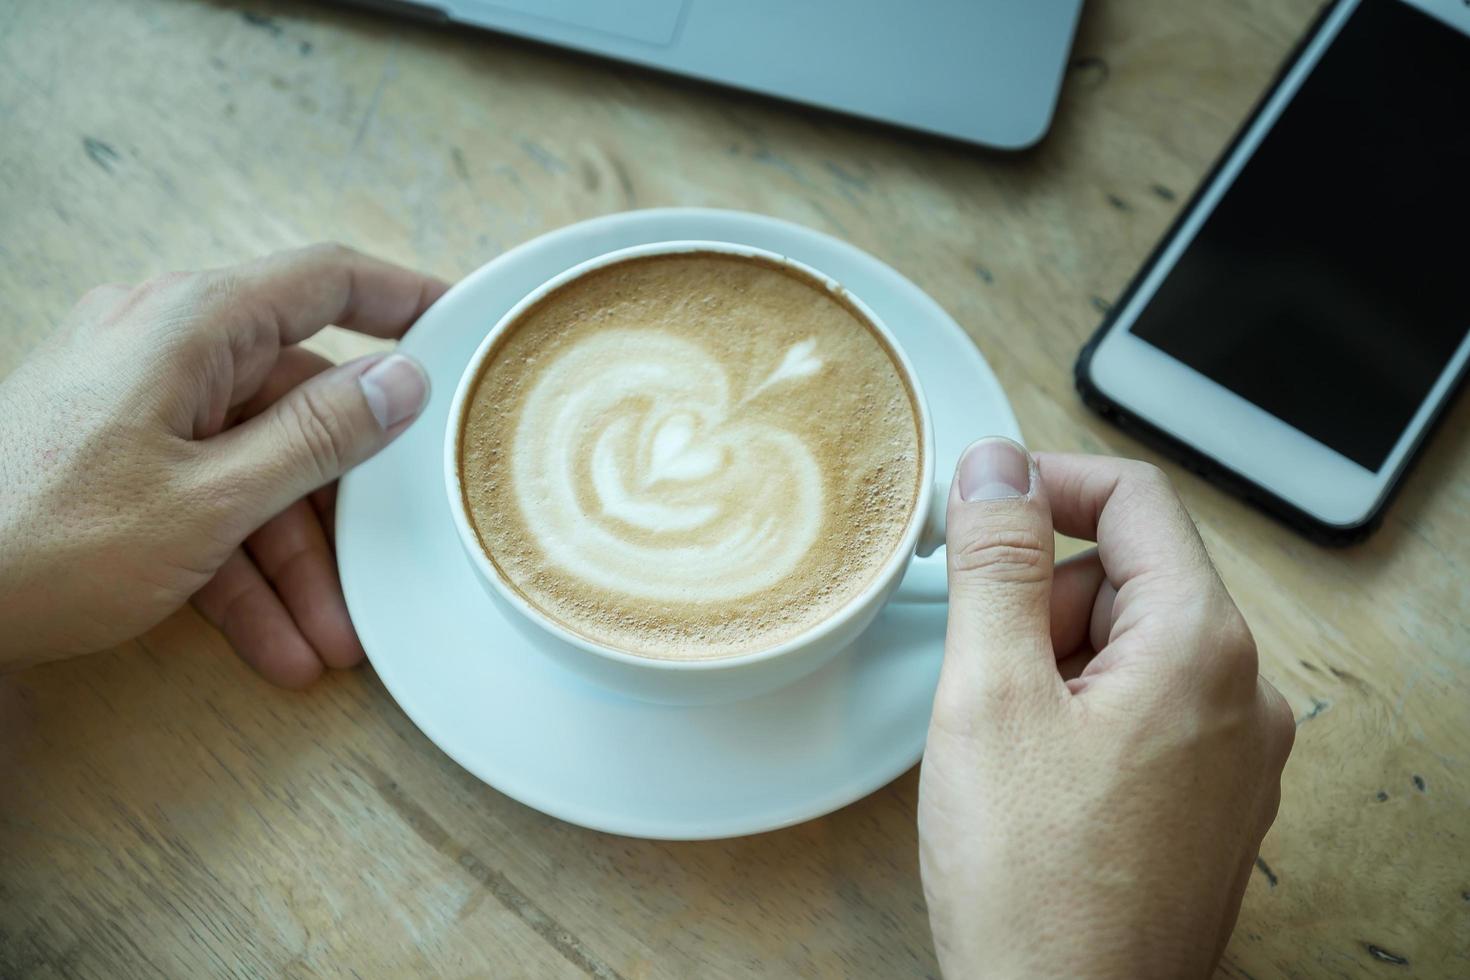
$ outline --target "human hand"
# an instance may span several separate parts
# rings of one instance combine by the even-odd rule
[[[1008,439],[977,442],[962,459],[949,500],[950,615],[945,657],[921,772],[919,815],[921,868],[939,960],[949,977],[1207,977],[1229,938],[1258,848],[1279,807],[1279,778],[1294,737],[1293,718],[1282,696],[1259,675],[1256,646],[1166,476],[1147,464],[1101,457],[1041,454],[1034,461]],[[1098,541],[1097,549],[1053,567],[1053,526],[1063,534]]]
[[[296,345],[329,323],[382,338],[400,336],[447,287],[443,283],[332,244],[273,256],[235,268],[160,276],[139,286],[107,285],[86,293],[55,335],[0,386],[0,668],[97,650],[142,633],[190,599],[257,671],[277,685],[301,687],[330,667],[350,667],[364,656],[340,591],[330,544],[336,477],[384,447],[411,423],[427,400],[428,382],[422,368],[405,355],[372,355],[337,367]]]

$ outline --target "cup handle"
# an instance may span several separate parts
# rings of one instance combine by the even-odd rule
[[[927,604],[948,602],[947,563],[944,555],[934,553],[945,544],[949,487],[937,487],[931,495],[929,509],[916,551],[892,600],[901,603]]]

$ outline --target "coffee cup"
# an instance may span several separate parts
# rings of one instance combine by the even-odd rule
[[[805,264],[758,248],[708,240],[644,244],[601,255],[560,273],[527,295],[496,323],[472,356],[456,388],[445,434],[443,471],[452,519],[473,573],[530,647],[597,685],[635,700],[701,705],[758,696],[797,681],[843,653],[891,599],[936,603],[945,599],[944,563],[931,553],[943,542],[947,491],[935,487],[933,422],[914,367],[882,320],[846,287]],[[747,299],[754,309],[781,311],[812,330],[812,337],[763,349],[762,321],[707,337],[724,345],[716,357],[680,336],[644,329],[637,317],[708,315],[711,323],[740,324]],[[680,282],[707,269],[718,278],[674,304],[652,302]],[[841,407],[858,404],[850,420],[880,431],[843,442]],[[823,496],[833,459],[849,479],[845,494]],[[862,385],[826,381],[826,371],[868,372]],[[824,582],[817,553],[829,566],[857,570]],[[794,434],[781,428],[782,417],[819,428]]]

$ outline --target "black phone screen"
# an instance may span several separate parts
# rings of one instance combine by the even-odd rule
[[[1362,0],[1132,326],[1134,334],[1369,470],[1378,470],[1470,329],[1470,37],[1397,0]]]

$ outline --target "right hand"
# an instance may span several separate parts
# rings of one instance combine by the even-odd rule
[[[945,658],[921,773],[919,816],[921,866],[938,956],[949,977],[1207,977],[1230,936],[1261,840],[1279,808],[1281,773],[1294,737],[1293,717],[1282,696],[1258,674],[1257,650],[1244,620],[1219,579],[1190,518],[1163,473],[1147,464],[1100,457],[1047,454],[1032,458],[1009,440],[991,439],[973,445],[962,461],[949,500],[950,617]],[[1097,549],[1053,567],[1053,530],[1098,542]]]

